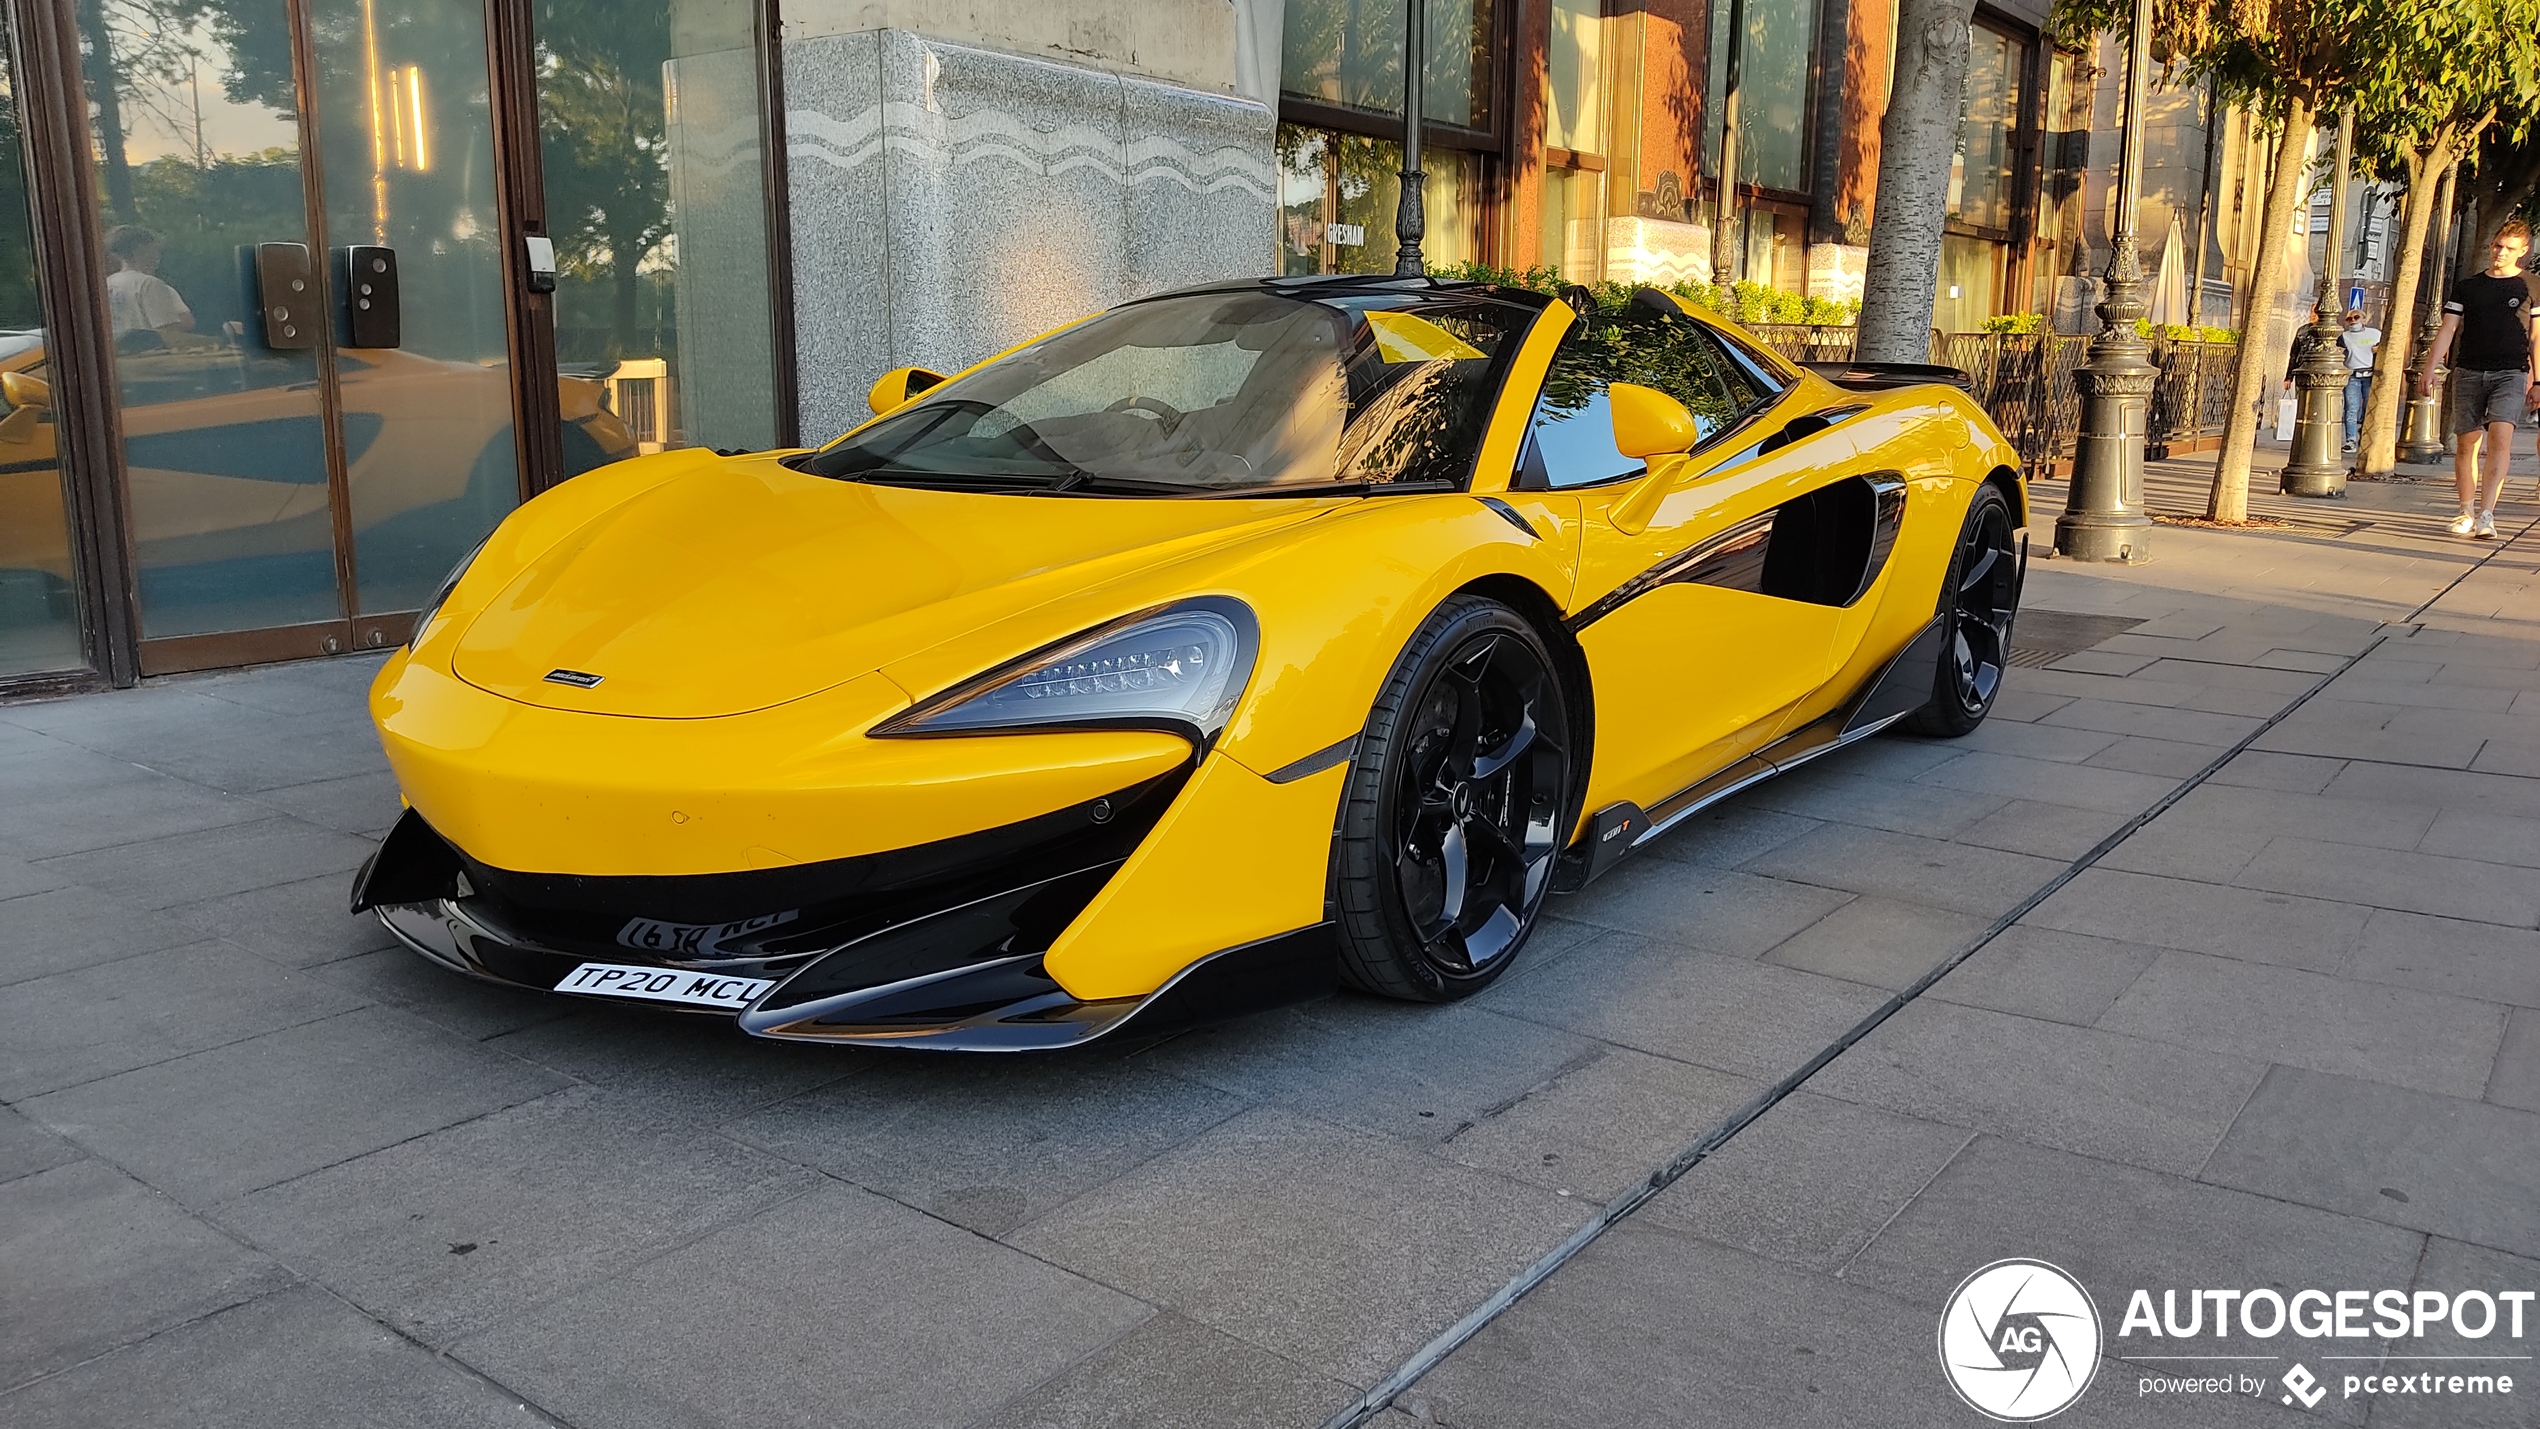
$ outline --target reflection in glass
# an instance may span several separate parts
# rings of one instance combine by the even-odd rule
[[[1743,7],[1745,30],[1741,80],[1737,182],[1798,192],[1809,189],[1807,139],[1811,65],[1818,25],[1818,0],[1752,0]],[[1725,93],[1728,46],[1728,6],[1722,3],[1713,10],[1709,89],[1705,92],[1716,97]],[[1721,154],[1722,104],[1706,105],[1705,165],[1716,173]]]
[[[1984,319],[1995,313],[1995,290],[2006,246],[1978,238],[1946,233],[1942,238],[1934,327],[1944,333],[1980,331]]]
[[[1731,369],[1713,341],[1693,321],[1636,307],[1601,315],[1573,327],[1557,348],[1530,426],[1533,441],[1524,482],[1528,487],[1557,489],[1596,484],[1640,473],[1644,461],[1622,455],[1615,445],[1608,391],[1613,382],[1628,382],[1661,390],[1685,405],[1703,442],[1709,440],[1756,398],[1751,386],[1740,381],[1732,394]]]
[[[1975,227],[2006,229],[2011,226],[2014,185],[2014,146],[2020,106],[2020,80],[2027,56],[2026,44],[1981,25],[1973,27],[1970,62],[1962,98],[1962,119],[1949,179],[1947,215]]]
[[[1602,17],[1600,0],[1555,0],[1551,7],[1544,92],[1546,146],[1602,155],[1609,150],[1608,130],[1609,108],[1606,46],[1608,24]]]
[[[1541,183],[1540,262],[1557,270],[1565,282],[1592,283],[1603,277],[1602,264],[1605,247],[1605,174],[1582,169],[1546,168]]]
[[[313,0],[307,10],[317,74],[329,246],[382,245],[395,251],[402,321],[398,348],[342,348],[338,358],[344,456],[355,548],[356,608],[369,613],[421,606],[441,577],[517,503],[519,486],[486,65],[484,6],[476,0]]]
[[[674,0],[666,6],[628,6],[616,0],[536,0],[535,14],[543,176],[560,271],[555,301],[558,356],[566,381],[565,467],[570,474],[625,455],[624,439],[646,452],[684,445],[762,449],[777,442],[757,50],[752,6],[732,0]],[[607,432],[574,415],[604,408],[615,419]]]
[[[1283,33],[1282,90],[1291,95],[1373,113],[1399,115],[1402,106],[1403,86],[1401,60],[1405,35],[1404,0],[1287,0]],[[1423,108],[1428,119],[1474,128],[1489,128],[1491,0],[1427,0]]]
[[[1281,272],[1291,275],[1321,273],[1391,273],[1400,242],[1394,224],[1400,192],[1401,149],[1398,144],[1355,135],[1282,124],[1278,131],[1281,195]],[[1432,147],[1425,151],[1424,259],[1430,268],[1471,260],[1478,254],[1480,227],[1480,161],[1463,152]]]
[[[4,50],[0,50],[0,217],[0,383],[6,383],[7,414],[0,417],[0,675],[75,667],[81,662],[63,483],[49,406],[25,374],[42,364],[42,321],[14,82]],[[0,14],[0,43],[7,39],[5,14]]]
[[[307,243],[286,0],[229,0],[219,7],[168,9],[149,0],[77,0],[94,125],[126,463],[145,638],[323,621],[340,615],[316,354],[263,345],[247,256],[259,242]],[[40,349],[8,361],[39,380],[46,374]]]

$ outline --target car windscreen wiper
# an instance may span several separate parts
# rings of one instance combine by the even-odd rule
[[[884,466],[829,478],[836,480],[935,489],[1015,493],[1035,493],[1061,488],[1083,473],[981,473],[911,470]]]
[[[1217,499],[1234,499],[1304,497],[1336,497],[1393,494],[1418,494],[1459,491],[1462,483],[1442,479],[1411,481],[1369,481],[1314,483],[1294,483],[1213,491],[1207,494]]]

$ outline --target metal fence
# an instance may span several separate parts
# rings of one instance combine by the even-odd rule
[[[2073,453],[2080,422],[2080,401],[2073,374],[2087,359],[2088,337],[2054,334],[1933,333],[1930,360],[1968,372],[1973,394],[2015,445],[2028,469],[2041,475]],[[2213,446],[2229,414],[2231,389],[2239,355],[2238,343],[2153,337],[2148,358],[2158,370],[2148,415],[2147,455],[2154,458]],[[1854,360],[1855,328],[1792,324],[1754,324],[1746,329],[1775,351],[1797,362],[1841,362]]]

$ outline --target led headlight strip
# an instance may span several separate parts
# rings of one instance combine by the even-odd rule
[[[876,736],[954,735],[1084,728],[1149,728],[1170,731],[1206,744],[1220,732],[1237,704],[1255,661],[1258,628],[1250,608],[1227,597],[1199,597],[1121,618],[1019,659],[943,693],[875,728]]]

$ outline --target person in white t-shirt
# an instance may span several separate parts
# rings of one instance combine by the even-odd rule
[[[2344,450],[2352,454],[2358,447],[2360,424],[2369,395],[2376,352],[2383,335],[2379,329],[2364,324],[2364,314],[2358,309],[2349,309],[2344,316],[2344,328],[2339,337],[2344,349],[2349,376],[2344,395]]]
[[[134,225],[119,225],[107,234],[106,249],[118,268],[105,279],[115,343],[120,352],[177,346],[195,327],[195,317],[177,289],[156,274],[164,248],[155,233]]]

